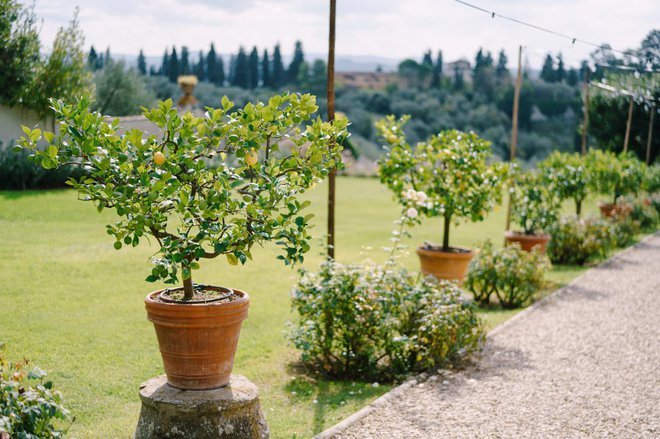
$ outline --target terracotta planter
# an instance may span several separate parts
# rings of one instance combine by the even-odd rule
[[[148,295],[145,300],[148,318],[154,325],[168,383],[173,387],[186,390],[204,390],[222,387],[229,383],[242,322],[248,316],[249,297],[245,292],[234,290],[241,297],[231,302],[221,303],[215,302],[193,304],[165,303],[153,299],[163,291],[159,290]],[[225,290],[224,288],[210,287],[206,289]]]
[[[549,234],[527,235],[523,233],[511,231],[505,231],[505,239],[507,243],[518,243],[522,250],[529,252],[536,247],[542,254],[546,253],[547,244],[551,238]]]
[[[602,218],[610,218],[620,213],[624,215],[628,214],[632,211],[632,207],[627,204],[623,204],[605,203],[601,202],[598,204]]]
[[[469,264],[474,255],[473,251],[459,248],[460,252],[446,252],[435,250],[430,250],[423,247],[418,247],[417,252],[420,259],[421,266],[421,270],[424,275],[432,275],[439,279],[443,279],[462,283],[468,269]]]

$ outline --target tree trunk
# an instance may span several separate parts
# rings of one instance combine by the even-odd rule
[[[443,242],[442,249],[443,251],[448,252],[450,248],[449,247],[449,231],[451,220],[451,216],[449,215],[445,215],[444,220],[444,225]]]
[[[192,278],[190,277],[186,279],[185,278],[183,279],[184,295],[184,300],[192,300],[194,294]]]
[[[582,205],[582,201],[581,199],[577,199],[576,201],[575,199],[576,209],[576,215],[579,219],[580,218]]]

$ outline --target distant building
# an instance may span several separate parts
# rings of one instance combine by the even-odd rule
[[[353,88],[379,90],[385,89],[388,85],[392,84],[401,85],[401,79],[398,74],[394,73],[376,72],[335,72],[335,81],[338,86]]]
[[[469,61],[463,58],[453,62],[449,62],[443,65],[443,75],[450,78],[454,78],[457,70],[461,74],[462,74],[464,82],[471,82],[472,78],[472,67]]]

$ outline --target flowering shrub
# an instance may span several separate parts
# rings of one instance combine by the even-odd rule
[[[62,398],[58,391],[54,391],[52,382],[45,380],[46,373],[38,368],[28,369],[28,361],[24,360],[20,362],[12,363],[5,359],[0,348],[0,437],[4,437],[3,433],[11,438],[37,439],[46,438],[60,438],[64,437],[65,432],[55,427],[52,422],[57,419],[64,420],[68,418],[69,414],[62,404]]]
[[[331,261],[323,264],[317,273],[305,272],[292,292],[293,307],[299,315],[298,322],[291,335],[292,343],[300,350],[302,363],[313,370],[335,378],[378,379],[391,379],[409,372],[437,367],[468,354],[478,348],[484,337],[483,329],[473,307],[461,300],[461,290],[455,285],[445,281],[439,282],[433,278],[419,279],[416,275],[390,265],[342,265]]]
[[[487,305],[493,293],[497,298],[501,306],[505,308],[516,308],[528,304],[533,299],[533,295],[543,286],[545,271],[551,266],[546,256],[536,251],[528,252],[522,251],[518,244],[513,244],[500,249],[495,249],[490,241],[486,241],[479,249],[476,256],[471,262],[465,286],[474,296],[475,300],[482,305]]]
[[[615,210],[611,217],[607,218],[611,231],[612,242],[614,246],[621,248],[626,247],[634,243],[634,238],[641,231],[640,222],[632,217],[632,209],[630,210]]]
[[[644,188],[649,194],[660,193],[660,164],[656,163],[656,164],[647,168],[646,180],[645,183]]]
[[[660,215],[653,203],[653,198],[645,199],[636,198],[629,204],[631,205],[630,218],[638,223],[641,231],[648,232],[654,232],[660,223]]]
[[[511,210],[512,218],[523,230],[524,234],[529,235],[544,231],[558,220],[559,212],[561,205],[553,185],[547,186],[540,173],[531,171],[516,176],[515,180],[515,184],[512,190],[512,203]]]
[[[53,100],[52,105],[59,122],[59,134],[23,127],[27,137],[21,139],[20,146],[32,152],[31,159],[48,169],[76,163],[88,172],[88,176],[68,181],[79,192],[82,199],[92,201],[99,210],[113,208],[121,219],[108,227],[106,232],[115,238],[114,248],[119,249],[124,245],[136,246],[151,234],[160,246],[153,268],[146,281],[176,283],[182,275],[186,300],[193,297],[192,271],[199,268],[199,260],[225,256],[230,264],[244,263],[251,258],[252,245],[273,241],[284,250],[278,257],[288,264],[302,262],[304,253],[309,250],[308,222],[311,216],[301,213],[308,203],[298,201],[300,194],[326,176],[330,170],[340,165],[340,146],[333,140],[346,134],[347,119],[339,117],[332,125],[312,116],[318,110],[314,95],[287,94],[272,96],[267,103],[249,104],[233,112],[233,103],[224,96],[219,109],[209,109],[203,118],[190,113],[180,114],[169,100],[144,113],[146,117],[163,131],[159,136],[134,130],[122,134],[117,120],[110,122],[99,113],[90,111],[88,99],[82,98],[74,106]],[[37,143],[42,137],[48,145],[45,149],[37,148]]]
[[[614,242],[613,232],[610,225],[607,221],[596,218],[581,219],[577,217],[565,217],[549,228],[552,238],[548,244],[547,253],[552,263],[575,264],[582,265],[607,255]]]
[[[409,118],[405,116],[399,119],[389,116],[375,123],[380,135],[388,143],[388,152],[379,162],[379,173],[381,182],[387,185],[401,204],[406,208],[412,207],[416,211],[408,211],[416,218],[415,212],[422,216],[431,217],[440,216],[444,218],[443,251],[449,251],[449,227],[452,221],[457,221],[461,218],[466,218],[472,221],[481,221],[501,199],[501,191],[506,168],[500,164],[489,166],[486,161],[492,154],[489,142],[481,139],[474,132],[466,133],[455,130],[443,131],[414,146],[408,143],[402,128]],[[420,192],[424,194],[422,201],[409,195]]]
[[[576,216],[580,216],[583,202],[589,192],[591,177],[586,167],[584,158],[577,153],[563,153],[555,151],[538,165],[545,186],[551,193],[556,193],[561,201],[569,199],[574,201],[576,209]]]
[[[645,165],[637,159],[633,153],[620,153],[618,156],[611,152],[606,152],[594,149],[589,151],[586,157],[590,175],[592,174],[591,185],[595,191],[612,196],[612,204],[616,204],[618,199],[623,196],[630,194],[637,194],[643,187],[645,180]]]

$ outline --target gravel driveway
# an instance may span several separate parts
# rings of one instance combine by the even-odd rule
[[[458,374],[442,373],[405,391],[399,396],[376,408],[372,413],[337,436],[343,438],[608,438],[660,438],[660,234],[656,234],[599,267],[593,269],[562,290],[495,330],[476,365]]]

